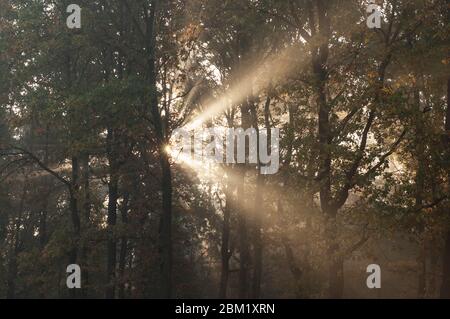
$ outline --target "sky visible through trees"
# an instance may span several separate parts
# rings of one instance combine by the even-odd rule
[[[0,0],[0,298],[243,298],[450,298],[450,40],[450,3],[446,0],[11,0]]]

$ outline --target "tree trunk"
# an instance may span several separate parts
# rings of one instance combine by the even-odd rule
[[[116,257],[117,253],[116,248],[117,243],[116,240],[115,228],[117,220],[118,184],[119,180],[117,160],[118,154],[115,149],[117,141],[116,132],[111,128],[107,128],[107,134],[106,145],[109,164],[108,200],[107,219],[107,249],[106,272],[106,277],[105,298],[110,299],[115,298],[116,272]]]
[[[283,238],[282,238],[285,254],[289,268],[294,279],[296,288],[296,293],[295,291],[296,298],[304,298],[302,286],[301,282],[302,282],[303,273],[301,269],[299,268],[292,249],[288,239],[289,238],[285,237]]]
[[[253,227],[254,230],[253,235],[253,245],[254,253],[253,255],[254,263],[251,298],[255,299],[260,298],[261,288],[263,257],[262,228],[262,223],[264,212],[263,194],[264,190],[264,176],[260,173],[261,165],[259,157],[260,141],[261,137],[258,122],[257,108],[253,103],[252,108],[253,127],[257,130],[257,146],[258,160],[257,175],[255,191],[255,195]],[[271,127],[269,119],[270,117],[270,106],[271,100],[270,93],[271,95],[270,88],[264,107],[264,120],[267,138],[267,150],[271,153]]]
[[[425,178],[425,168],[426,163],[424,138],[423,129],[423,114],[420,103],[420,94],[416,76],[416,81],[414,89],[414,100],[413,102],[415,106],[415,136],[416,152],[415,156],[417,160],[417,166],[415,180],[416,187],[415,194],[415,205],[420,215],[422,212],[423,198]],[[426,227],[426,221],[419,219],[420,246],[420,252],[417,259],[419,268],[418,285],[418,298],[424,298],[426,294],[427,268],[426,266],[427,262],[427,255],[426,244],[427,240]]]
[[[161,278],[161,296],[168,299],[172,297],[172,253],[172,180],[169,156],[165,150],[167,141],[162,117],[159,110],[157,82],[156,62],[156,18],[159,8],[159,0],[153,0],[151,3],[150,13],[145,10],[146,24],[146,31],[147,39],[146,48],[148,52],[148,57],[147,62],[148,72],[147,76],[151,91],[149,105],[154,129],[159,150],[161,173],[162,211],[160,220],[159,237],[160,266]]]
[[[83,205],[84,215],[84,229],[89,230],[91,227],[90,214],[91,216],[90,184],[89,177],[90,174],[89,171],[89,159],[90,157],[88,153],[84,153],[82,159],[82,181],[84,197]],[[83,273],[82,280],[82,297],[85,298],[88,296],[89,278],[88,252],[88,238],[84,238],[83,241],[81,251],[81,256]]]
[[[42,193],[45,194],[39,216],[39,234],[40,250],[44,249],[46,245],[48,240],[47,231],[47,214],[50,192],[50,181],[48,176],[43,176],[43,182]],[[49,152],[48,148],[49,144],[49,127],[47,124],[46,131],[45,144],[44,153],[45,151],[44,158],[44,165],[48,167],[49,161]]]
[[[219,292],[219,298],[224,300],[227,296],[227,292],[229,273],[229,261],[231,256],[231,252],[229,248],[230,236],[230,224],[231,214],[232,204],[231,206],[232,198],[232,194],[231,183],[229,180],[226,186],[227,188],[225,193],[226,195],[226,201],[225,206],[223,209],[223,223],[222,227],[221,250],[221,274]]]
[[[115,298],[116,260],[116,238],[115,229],[117,218],[118,183],[119,178],[114,156],[115,152],[112,151],[111,144],[115,140],[112,135],[112,130],[108,129],[108,134],[107,143],[109,144],[108,149],[108,155],[110,163],[110,179],[108,185],[108,201],[107,224],[107,253],[106,276],[106,281],[105,298],[110,299]]]
[[[245,208],[246,206],[245,177],[247,170],[246,163],[240,164],[238,168],[240,181],[238,182],[237,191],[238,221],[239,251],[240,251],[239,262],[240,266],[239,271],[239,291],[238,295],[241,300],[249,297],[248,293],[249,285],[250,252],[248,229],[248,212]],[[247,99],[241,106],[241,126],[244,131],[251,126],[250,103],[248,96]],[[246,143],[246,154],[248,147],[249,143]]]
[[[21,212],[16,221],[15,226],[12,244],[9,255],[8,267],[7,276],[7,286],[6,299],[14,299],[16,295],[16,289],[15,291],[16,286],[17,274],[18,269],[17,266],[17,256],[19,252],[20,230],[21,216]]]
[[[47,242],[47,205],[45,202],[44,206],[45,206],[39,214],[39,238],[40,250],[44,249]],[[47,203],[47,199],[43,199],[46,201]]]
[[[450,231],[447,231],[446,237],[445,240],[444,255],[443,260],[443,273],[441,289],[440,293],[440,297],[443,299],[450,299]]]
[[[14,224],[14,228],[10,250],[8,263],[7,278],[7,284],[6,299],[14,299],[16,296],[16,288],[17,270],[18,272],[17,263],[17,258],[20,248],[20,228],[22,221],[22,216],[24,208],[25,199],[27,191],[27,178],[25,178],[25,182],[23,186],[23,190],[18,209],[18,216]]]
[[[15,239],[12,249],[11,249],[8,263],[7,278],[7,284],[6,299],[14,299],[15,297],[15,287],[17,275],[17,254],[16,243],[17,239]]]
[[[161,262],[162,288],[163,298],[172,298],[172,270],[173,266],[172,241],[172,181],[170,165],[168,157],[162,148],[161,153],[162,181],[162,214],[160,222],[160,242]]]
[[[425,298],[426,295],[427,281],[427,239],[425,238],[428,234],[423,234],[423,237],[421,241],[420,253],[418,257],[419,272],[418,281],[418,293],[417,291],[418,298]]]
[[[239,299],[243,299],[248,298],[248,278],[250,263],[250,255],[248,237],[248,222],[247,213],[244,208],[245,204],[245,189],[244,185],[245,179],[245,173],[246,169],[244,165],[240,169],[241,177],[240,175],[241,180],[237,188],[238,198],[238,202],[240,206],[238,209],[238,225],[239,247],[240,251],[239,260],[240,269],[239,267],[239,290],[238,295]]]
[[[327,213],[328,219],[327,224],[326,235],[328,251],[327,252],[329,263],[329,297],[334,299],[338,299],[342,298],[343,294],[344,284],[344,258],[340,254],[340,246],[338,242],[338,230],[336,218],[337,218],[337,211],[332,209]]]
[[[326,234],[328,245],[327,251],[329,260],[329,298],[341,298],[343,285],[342,263],[338,256],[339,245],[337,239],[337,227],[336,223],[337,213],[337,209],[333,207],[331,192],[331,156],[330,152],[331,140],[330,113],[330,107],[327,102],[326,91],[326,85],[328,77],[326,66],[329,54],[329,39],[331,34],[330,21],[327,10],[327,5],[325,1],[318,0],[316,4],[317,8],[318,24],[318,30],[321,37],[321,43],[313,48],[312,66],[316,81],[315,89],[316,91],[316,103],[318,107],[318,130],[319,146],[320,170],[319,174],[323,177],[320,184],[320,202],[321,208],[327,219]],[[311,28],[315,29],[314,13],[310,13],[310,22]]]
[[[441,288],[440,297],[448,299],[450,298],[450,229],[449,229],[446,236],[445,240],[445,244],[443,260],[443,276]],[[447,108],[446,112],[445,133],[445,142],[447,155],[447,159],[450,158],[450,78],[448,78],[447,87]],[[448,182],[448,188],[450,188],[450,171],[449,169],[447,184]],[[445,164],[448,165],[448,163]]]
[[[263,203],[263,182],[264,184],[263,176],[258,172],[256,184],[254,223],[253,243],[254,249],[254,266],[253,270],[252,293],[252,298],[256,299],[260,298],[260,293],[262,273],[262,255],[263,251],[262,236],[262,225]]]
[[[78,159],[75,155],[72,158],[72,176],[71,185],[69,188],[69,201],[73,231],[73,240],[72,245],[69,256],[69,264],[77,264],[78,247],[80,236],[81,228],[80,219],[78,211],[78,203],[77,199],[78,189],[79,167]]]
[[[119,278],[119,282],[118,299],[125,299],[125,274],[126,260],[128,252],[128,239],[126,235],[122,235],[121,238],[120,250],[119,259],[119,267],[118,272]],[[124,225],[128,224],[128,212],[127,212],[129,205],[128,206],[129,200],[129,195],[127,191],[124,195],[122,206],[120,210],[121,212],[122,224]]]

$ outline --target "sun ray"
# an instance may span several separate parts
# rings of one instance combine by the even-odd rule
[[[195,129],[199,127],[205,122],[224,111],[232,104],[236,105],[243,101],[250,93],[258,93],[270,85],[281,81],[296,70],[295,65],[299,63],[297,58],[298,52],[295,46],[286,48],[276,55],[272,55],[252,70],[248,71],[246,76],[241,77],[230,89],[217,99],[207,106],[205,111],[186,125],[187,130]],[[270,76],[267,75],[269,71]]]

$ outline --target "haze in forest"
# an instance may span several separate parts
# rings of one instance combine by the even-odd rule
[[[450,111],[449,34],[450,8],[446,0],[219,0],[0,0],[0,298],[427,298],[450,298]],[[251,131],[242,147],[237,140],[228,146],[235,162],[182,152],[175,136],[181,130]],[[80,266],[80,288],[69,289],[66,280],[76,265]],[[380,268],[381,288],[368,285],[369,269],[376,269]],[[368,22],[372,9],[380,15],[380,28]],[[199,151],[209,150],[210,136],[197,145]],[[263,174],[273,163],[274,173]]]

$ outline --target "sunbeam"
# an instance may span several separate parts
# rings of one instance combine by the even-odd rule
[[[260,63],[252,70],[248,71],[246,75],[237,80],[225,93],[206,107],[205,111],[186,125],[187,130],[195,129],[199,127],[205,122],[224,111],[232,104],[236,105],[243,101],[250,93],[257,94],[270,85],[281,82],[285,78],[296,70],[295,65],[299,63],[297,57],[298,51],[296,46],[291,46],[284,49],[279,53],[270,56]]]

